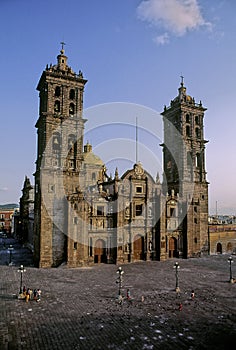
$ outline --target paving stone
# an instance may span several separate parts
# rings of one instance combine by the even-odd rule
[[[180,265],[179,276],[180,293],[175,293],[175,272],[173,268],[175,260],[170,260],[163,262],[143,262],[121,265],[124,272],[124,280],[122,288],[123,304],[119,305],[117,300],[118,288],[116,283],[118,265],[96,265],[91,268],[79,268],[71,269],[64,266],[56,269],[38,269],[33,267],[30,253],[23,248],[16,246],[16,254],[13,258],[15,265],[9,266],[5,263],[6,257],[1,260],[0,271],[1,280],[0,289],[0,349],[20,349],[24,350],[41,349],[48,349],[52,350],[65,349],[73,350],[80,349],[181,349],[225,349],[235,340],[236,332],[236,304],[235,300],[236,284],[229,283],[229,268],[226,255],[212,256],[178,261]],[[24,300],[17,300],[20,286],[19,262],[24,264],[24,256],[25,260],[26,271],[23,275],[23,285],[32,288],[41,288],[43,297],[39,303],[31,299],[27,304]],[[126,299],[126,291],[128,287],[131,291],[132,303]],[[191,289],[195,290],[195,299],[191,299]],[[182,311],[178,311],[180,302],[183,306]]]

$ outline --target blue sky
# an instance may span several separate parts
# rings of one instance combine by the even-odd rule
[[[236,49],[235,45],[236,29],[236,2],[232,0],[143,0],[66,0],[0,0],[0,24],[1,46],[0,64],[1,78],[1,126],[0,149],[1,168],[0,175],[0,203],[18,202],[25,175],[29,176],[32,182],[35,169],[36,151],[36,134],[35,123],[38,117],[38,94],[36,87],[41,74],[47,64],[55,64],[60,48],[60,42],[65,41],[65,52],[68,57],[68,64],[77,72],[81,69],[87,81],[84,98],[84,107],[90,111],[93,106],[118,102],[140,105],[158,113],[177,95],[181,75],[183,75],[188,94],[201,101],[208,109],[205,115],[205,137],[209,142],[206,149],[206,168],[208,173],[210,213],[215,213],[217,200],[218,213],[236,214],[236,192],[235,188],[236,164],[234,157],[236,121],[234,106],[236,91]],[[106,161],[110,157],[100,153],[106,147],[97,147],[99,142],[93,134],[88,134],[97,154]],[[103,123],[103,113],[93,113],[87,124],[87,130],[91,130],[99,118],[99,125]],[[152,130],[156,126],[141,120],[140,123]],[[135,123],[135,111],[131,111],[130,119]],[[131,151],[132,156],[135,163],[135,152]],[[111,122],[120,122],[118,117]],[[133,130],[128,138],[133,139]],[[145,162],[140,152],[141,163]],[[130,148],[134,148],[133,141]]]

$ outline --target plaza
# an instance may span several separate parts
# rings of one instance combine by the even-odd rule
[[[174,267],[176,260],[140,262],[120,265],[109,264],[98,264],[91,267],[69,268],[64,264],[57,268],[40,269],[33,267],[30,250],[23,248],[14,240],[6,239],[4,248],[0,241],[0,274],[1,278],[0,295],[0,349],[7,349],[105,349],[224,349],[229,347],[236,338],[236,283],[229,283],[229,270],[228,255],[220,255],[178,260],[179,266],[178,275],[179,293],[176,292],[176,272]],[[42,291],[41,302],[19,300],[20,278],[19,268],[22,263],[26,267],[22,277],[24,286],[34,289],[39,287]],[[119,287],[116,282],[118,277],[117,271],[119,266],[124,270],[121,292],[124,300],[120,305],[117,300]],[[13,266],[8,266],[9,254],[7,248],[11,243],[14,248],[12,255]],[[127,289],[130,289],[131,301],[126,298]],[[232,273],[235,278],[236,272],[232,263]],[[192,301],[191,290],[196,293]]]

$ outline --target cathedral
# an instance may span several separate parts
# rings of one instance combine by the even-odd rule
[[[93,151],[90,142],[84,143],[85,120],[83,113],[83,97],[86,81],[82,72],[75,73],[68,64],[63,45],[55,65],[47,65],[40,78],[37,88],[39,92],[39,116],[36,124],[37,132],[37,155],[35,176],[34,225],[34,261],[36,266],[44,268],[49,267],[56,267],[63,263],[70,267],[87,266],[99,263],[109,263],[118,264],[138,261],[163,260],[171,258],[181,258],[198,257],[209,252],[208,226],[208,186],[205,167],[205,145],[203,121],[206,109],[201,102],[196,103],[193,97],[188,95],[182,78],[177,96],[162,111],[164,133],[162,146],[163,156],[163,180],[153,178],[138,161],[121,176],[116,168],[114,176],[108,176],[105,164]]]

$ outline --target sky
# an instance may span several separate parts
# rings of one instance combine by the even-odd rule
[[[108,171],[114,172],[115,163],[123,159],[119,171],[121,175],[125,167],[131,168],[137,157],[135,146],[135,124],[139,125],[139,159],[154,178],[161,167],[161,154],[162,122],[159,113],[177,96],[180,83],[180,75],[184,76],[184,83],[189,94],[206,107],[204,133],[205,139],[210,141],[206,145],[206,167],[209,184],[209,210],[211,214],[236,214],[236,163],[233,155],[236,148],[236,119],[234,105],[236,94],[236,23],[235,18],[236,4],[234,0],[96,0],[0,0],[0,22],[1,52],[0,56],[1,116],[0,157],[1,161],[0,178],[0,204],[11,203],[18,203],[26,174],[33,184],[35,167],[37,139],[35,124],[38,118],[39,99],[36,89],[40,77],[47,64],[55,64],[61,48],[60,42],[65,41],[65,53],[68,57],[68,64],[76,73],[80,70],[88,81],[85,88],[84,97],[85,114],[88,119],[85,130],[85,136],[93,145],[94,152],[106,162]],[[129,155],[124,155],[121,145],[128,145]],[[111,125],[118,127],[111,130]]]

